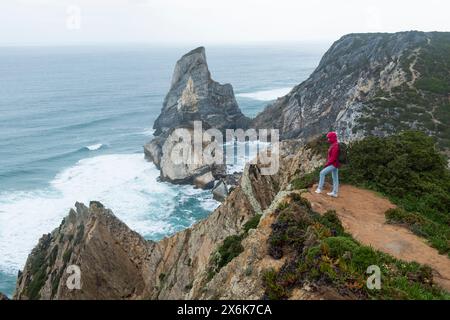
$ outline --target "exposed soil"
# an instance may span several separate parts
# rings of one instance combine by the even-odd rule
[[[429,246],[424,239],[415,235],[407,229],[401,226],[386,224],[385,215],[386,210],[396,207],[390,201],[380,196],[373,192],[346,185],[340,185],[339,198],[333,198],[326,195],[327,191],[323,191],[321,195],[314,193],[316,186],[302,195],[311,202],[313,210],[319,213],[323,213],[329,210],[335,210],[343,225],[346,231],[352,234],[353,237],[365,245],[369,245],[378,250],[389,254],[401,260],[408,261],[415,261],[421,264],[429,265],[435,272],[434,276],[436,283],[450,292],[450,260],[447,256],[439,254],[437,250]]]

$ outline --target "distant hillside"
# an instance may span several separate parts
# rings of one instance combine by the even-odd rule
[[[450,33],[427,33],[414,31],[391,34],[351,34],[343,37],[332,45],[322,59],[318,67],[308,79],[296,87],[288,94],[267,107],[253,122],[256,127],[274,127],[280,129],[284,138],[301,138],[309,140],[331,129],[338,131],[343,140],[347,141],[370,135],[382,136],[408,129],[420,130],[436,137],[441,147],[450,149]]]

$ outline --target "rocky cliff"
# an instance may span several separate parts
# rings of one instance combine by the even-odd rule
[[[369,207],[363,200],[349,206],[344,199],[335,213],[330,211],[336,204],[308,195],[314,203],[308,203],[303,195],[318,175],[313,171],[323,163],[322,147],[312,143],[303,143],[331,129],[337,129],[344,140],[351,140],[371,134],[383,135],[402,128],[416,127],[436,136],[442,145],[446,144],[448,125],[448,82],[442,82],[448,75],[448,34],[412,32],[393,34],[347,35],[334,44],[310,78],[270,106],[254,120],[253,126],[280,128],[285,139],[280,146],[280,171],[274,176],[262,176],[259,165],[250,165],[245,168],[237,186],[218,209],[192,227],[156,242],[146,240],[131,230],[100,203],[92,202],[89,207],[78,203],[57,229],[41,238],[19,276],[14,299],[258,299],[377,298],[410,299],[420,291],[425,297],[448,298],[434,285],[432,271],[427,267],[401,262],[357,242],[345,232],[363,226],[364,232],[354,232],[365,245],[374,245],[368,239],[374,238],[379,250],[403,259],[399,247],[411,248],[420,244],[433,258],[429,261],[445,267],[446,273],[450,272],[448,261],[410,232],[385,226],[384,212],[380,208],[394,207],[392,203],[369,192],[349,188],[349,195],[364,195],[375,212],[371,216],[376,223],[369,225],[355,221],[355,216]],[[146,155],[159,166],[164,162],[164,149],[171,122],[189,128],[189,122],[194,119],[210,120],[209,125],[224,128],[233,124],[220,115],[208,117],[209,107],[201,108],[199,101],[207,102],[224,89],[210,79],[203,48],[199,48],[186,55],[177,63],[171,89],[165,101],[162,114],[155,125],[156,139],[146,147]],[[365,290],[365,276],[367,265],[382,261],[388,286],[378,294]],[[80,266],[81,289],[71,290],[67,285],[70,275],[67,271],[69,266]],[[399,239],[380,238],[379,228],[389,229],[392,234],[405,236]],[[418,162],[419,171],[434,170],[433,166],[423,165],[416,159],[401,164]],[[395,164],[390,166],[391,156],[387,156],[386,168],[397,169]],[[235,106],[231,108],[238,119],[243,119]],[[225,100],[235,105],[234,97],[228,96]],[[427,127],[427,119],[432,119],[433,126]],[[400,165],[401,175],[406,169]],[[446,195],[438,189],[438,196]],[[418,155],[432,153],[419,151]],[[414,256],[411,260],[422,261]],[[415,250],[407,250],[414,255]]]
[[[175,183],[195,183],[194,179],[200,180],[196,183],[201,187],[211,186],[215,179],[224,175],[224,166],[212,166],[201,163],[196,163],[192,165],[175,165],[169,157],[173,148],[173,143],[167,141],[170,134],[177,128],[184,128],[189,131],[192,137],[193,121],[201,121],[203,130],[215,128],[221,131],[231,128],[241,128],[246,129],[249,125],[250,120],[242,114],[237,104],[231,84],[220,84],[212,80],[207,64],[205,50],[202,46],[184,55],[176,64],[172,79],[171,87],[164,101],[161,112],[154,124],[155,138],[144,146],[145,155],[150,160],[161,170],[161,178]],[[201,159],[201,154],[193,156]]]
[[[323,57],[318,67],[307,80],[297,86],[287,95],[279,99],[270,105],[254,119],[253,126],[264,128],[271,127],[280,128],[283,138],[299,138],[305,140],[310,140],[330,130],[336,130],[343,141],[349,141],[369,135],[383,136],[407,129],[418,129],[436,137],[443,148],[450,148],[450,33],[401,32],[393,34],[353,34],[347,35],[336,41]]]
[[[88,208],[79,203],[51,234],[44,235],[30,255],[17,283],[14,299],[292,299],[404,299],[425,298],[446,299],[450,298],[436,283],[449,290],[450,264],[448,258],[426,244],[423,239],[401,226],[386,226],[384,210],[396,207],[387,200],[369,191],[347,186],[342,187],[343,198],[338,200],[306,190],[318,175],[312,171],[323,163],[321,152],[314,143],[300,148],[297,140],[282,142],[281,168],[278,175],[262,176],[259,165],[246,166],[238,186],[212,214],[189,228],[157,242],[147,241],[131,230],[98,202],[92,202]],[[379,291],[366,289],[366,268],[374,264],[382,264],[385,289]],[[80,267],[80,289],[68,289],[69,267]],[[397,260],[391,256],[408,261],[420,261],[431,266]],[[347,232],[352,232],[361,243],[353,239]]]
[[[199,298],[219,294],[214,292],[214,288],[207,285],[211,279],[211,262],[215,252],[224,240],[241,232],[245,224],[264,213],[279,193],[282,182],[279,176],[261,176],[258,166],[253,165],[246,168],[239,185],[227,198],[223,204],[206,219],[185,230],[175,234],[158,242],[147,241],[131,230],[99,202],[91,202],[89,208],[77,202],[75,210],[71,210],[60,226],[51,233],[43,236],[28,258],[24,270],[20,273],[14,298],[19,299],[166,299]],[[81,290],[69,290],[66,283],[70,275],[66,269],[72,265],[80,266],[81,274]],[[242,299],[247,290],[242,289]]]
[[[138,234],[131,230],[98,202],[91,202],[89,208],[80,203],[75,204],[76,209],[70,211],[59,227],[49,234],[43,236],[28,258],[24,270],[19,274],[14,299],[106,299],[110,298],[127,299],[142,297],[146,295],[146,283],[152,279],[145,277],[144,268],[153,244],[145,240]],[[71,274],[68,270],[69,266],[76,266],[80,268],[82,290],[70,290],[66,284]]]

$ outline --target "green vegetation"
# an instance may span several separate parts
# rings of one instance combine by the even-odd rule
[[[415,131],[406,131],[402,133],[384,138],[378,137],[368,137],[349,145],[347,150],[348,164],[341,167],[340,174],[341,182],[351,184],[376,191],[387,197],[394,203],[399,206],[402,210],[387,213],[388,222],[401,224],[409,228],[415,233],[429,240],[431,245],[436,248],[442,253],[450,254],[450,172],[447,167],[447,161],[437,150],[433,139],[421,132]],[[295,178],[292,182],[293,188],[298,189],[309,188],[318,181],[320,168],[317,168],[314,172]],[[326,143],[322,138],[309,145],[314,146],[315,150],[325,149]]]
[[[387,196],[390,200],[409,214],[396,214],[394,218],[391,212],[389,219],[393,222],[405,224],[415,232],[427,238],[431,244],[443,253],[450,253],[450,172],[447,167],[446,159],[437,151],[433,139],[420,132],[410,131],[384,138],[368,137],[350,145],[348,152],[349,164],[341,169],[341,181],[374,190]],[[409,223],[406,218],[415,216],[422,217],[422,223]]]
[[[40,297],[40,293],[39,293],[45,282],[47,278],[46,275],[46,270],[48,266],[46,263],[40,266],[42,267],[38,269],[36,273],[33,273],[32,281],[30,283],[27,289],[27,292],[29,299],[34,300],[38,300]]]
[[[48,263],[46,261],[47,256],[46,255],[51,239],[49,235],[46,235],[47,238],[40,243],[38,248],[33,251],[31,256],[30,267],[31,281],[26,289],[26,293],[29,299],[34,300],[40,299],[40,290],[44,285],[47,279],[46,272],[48,267]]]
[[[417,213],[408,212],[400,208],[391,209],[386,212],[386,218],[388,223],[404,225],[407,227],[417,235],[427,238],[432,246],[436,248],[441,254],[448,253],[449,251],[450,228],[448,226],[437,223],[430,219],[429,219],[422,215]]]
[[[415,68],[420,73],[421,77],[416,83],[416,88],[438,94],[446,94],[450,93],[450,33],[434,33],[430,42],[422,46]]]
[[[419,89],[439,94],[448,94],[450,91],[450,84],[444,80],[437,78],[433,77],[429,77],[427,78],[419,79],[416,83],[416,87]]]
[[[260,214],[253,217],[248,221],[244,224],[242,234],[229,236],[225,238],[221,246],[219,246],[212,256],[209,267],[208,272],[208,280],[211,280],[216,273],[220,271],[220,269],[227,265],[227,264],[241,253],[242,253],[244,249],[241,243],[247,236],[250,229],[255,229],[258,225],[261,218]]]
[[[424,131],[429,132],[437,133],[438,129],[432,115],[433,106],[438,105],[440,102],[430,97],[424,97],[415,90],[410,88],[405,83],[404,85],[393,89],[392,92],[384,92],[378,96],[368,101],[363,108],[364,116],[358,120],[357,130],[363,130],[369,133],[379,130],[391,134],[395,134],[404,130],[410,130],[413,125]]]
[[[56,273],[52,275],[52,279],[51,283],[52,287],[51,295],[54,296],[56,295],[59,284],[63,273],[64,272],[64,268],[62,268]]]
[[[66,263],[70,260],[72,253],[72,248],[68,248],[64,253],[63,256],[63,260],[64,264],[68,264]]]
[[[241,253],[244,249],[241,243],[243,239],[243,235],[233,235],[226,238],[225,239],[222,244],[217,250],[216,255],[216,259],[215,264],[217,268],[216,271],[217,272],[226,265],[233,259]]]
[[[450,299],[450,295],[443,291],[433,283],[433,277],[430,268],[414,263],[408,263],[397,260],[390,256],[358,243],[349,235],[345,233],[341,224],[335,213],[331,211],[322,216],[312,211],[310,204],[304,199],[298,196],[293,196],[288,206],[278,213],[277,221],[273,224],[273,231],[269,239],[269,254],[278,259],[289,253],[285,263],[279,271],[269,269],[263,276],[263,280],[266,290],[266,298],[273,299],[288,299],[293,288],[300,288],[306,284],[315,287],[322,286],[334,290],[338,295],[356,299]],[[373,265],[379,266],[382,276],[380,290],[372,290],[367,287],[366,282],[368,277],[367,268]]]
[[[253,216],[250,220],[245,223],[243,228],[244,232],[244,234],[248,234],[249,230],[252,229],[256,229],[262,216],[261,214],[256,214],[258,215]]]
[[[322,168],[318,167],[320,168],[316,168],[313,172],[306,174],[303,175],[294,179],[291,183],[293,188],[299,190],[310,188],[316,183],[318,183],[319,177],[320,172]]]
[[[395,134],[404,130],[417,129],[435,136],[440,147],[445,148],[450,148],[450,108],[448,98],[450,91],[450,33],[434,33],[429,36],[429,41],[424,41],[413,48],[407,49],[400,58],[400,66],[407,76],[409,82],[394,88],[390,91],[379,90],[371,99],[365,102],[362,109],[364,116],[358,119],[358,124],[353,128],[354,132],[361,130],[369,134],[375,134],[380,131],[389,134]],[[411,66],[417,73],[418,77],[412,85],[413,76],[410,70]]]
[[[368,138],[352,146],[352,161],[342,174],[348,182],[363,185],[387,195],[392,201],[407,211],[402,214],[389,213],[388,219],[392,222],[402,223],[410,227],[412,231],[429,239],[431,244],[438,249],[441,253],[450,252],[450,175],[446,167],[446,162],[435,149],[432,139],[418,132],[410,132],[384,139],[376,138]],[[411,223],[411,217],[418,217],[423,219]]]

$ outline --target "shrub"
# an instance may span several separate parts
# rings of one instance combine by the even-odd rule
[[[227,264],[234,258],[240,254],[243,250],[243,246],[242,246],[241,242],[243,238],[241,235],[234,235],[226,238],[223,243],[222,246],[219,247],[218,252],[220,256],[220,257],[217,263],[218,268],[220,269]]]
[[[450,256],[450,246],[449,242],[450,236],[450,226],[439,224],[417,213],[408,212],[400,208],[390,209],[385,213],[386,219],[388,223],[399,224],[405,225],[407,227],[417,235],[427,238],[432,246],[436,248],[442,254],[446,253]]]
[[[241,253],[242,253],[244,249],[241,243],[244,238],[247,237],[249,230],[257,228],[257,227],[262,216],[261,214],[257,214],[244,224],[242,233],[238,235],[233,235],[228,237],[224,239],[223,243],[219,246],[210,259],[209,267],[207,273],[207,279],[211,280],[217,272],[231,261]]]
[[[321,170],[320,166],[319,168],[316,168],[313,172],[306,174],[294,179],[291,183],[293,188],[294,189],[298,190],[311,188],[314,184],[318,183],[319,179],[319,174]]]
[[[433,139],[418,131],[407,131],[400,134],[384,138],[376,137],[369,137],[351,144],[348,151],[349,165],[341,169],[341,181],[365,187],[374,190],[383,194],[405,211],[392,211],[388,213],[388,218],[393,222],[405,224],[418,234],[426,237],[434,247],[438,248],[442,252],[450,252],[450,237],[448,232],[450,223],[450,175],[445,158],[437,150]]]
[[[285,250],[292,252],[278,272],[271,268],[263,274],[263,283],[265,287],[265,298],[272,299],[287,299],[294,288],[301,287],[307,283],[315,287],[325,287],[334,289],[338,294],[356,299],[450,299],[450,295],[438,287],[433,282],[432,270],[428,267],[417,264],[400,261],[386,254],[377,251],[370,247],[362,245],[349,235],[344,233],[340,222],[335,213],[331,211],[321,216],[314,212],[307,206],[300,206],[297,201],[290,201],[288,206],[278,216],[273,226],[272,234],[269,240],[282,239]],[[376,265],[380,267],[382,274],[382,283],[381,290],[371,290],[366,287],[367,268],[372,265]],[[293,226],[296,230],[295,234],[289,233]],[[336,234],[331,233],[331,229],[336,229]]]
[[[256,214],[255,216],[250,219],[246,224],[245,222],[243,229],[245,233],[249,233],[247,232],[251,229],[256,229],[262,216],[261,214]]]
[[[285,288],[284,287],[277,283],[277,279],[278,273],[273,269],[271,269],[266,271],[263,275],[263,282],[266,288],[266,292],[265,294],[268,299],[273,300],[278,300],[283,299],[287,297],[287,293]]]

